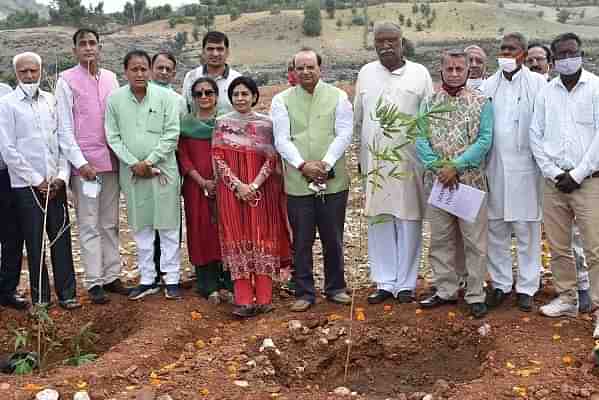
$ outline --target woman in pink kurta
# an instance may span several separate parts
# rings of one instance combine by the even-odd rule
[[[225,298],[229,301],[232,286],[229,272],[222,270],[215,195],[216,185],[212,165],[212,156],[211,141],[215,123],[218,86],[212,78],[200,78],[192,85],[192,96],[197,106],[197,112],[183,117],[181,121],[181,132],[178,150],[178,157],[181,173],[184,177],[183,194],[185,207],[187,234],[187,243],[190,260],[195,267],[197,279],[197,292],[212,303],[217,304],[222,300],[218,289],[225,289]]]

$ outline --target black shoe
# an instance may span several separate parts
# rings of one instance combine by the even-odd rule
[[[508,295],[505,293],[500,289],[496,288],[491,290],[487,293],[486,300],[486,304],[489,308],[493,308],[498,306],[501,305]]]
[[[485,303],[481,302],[479,303],[474,303],[470,304],[471,313],[473,317],[478,319],[482,318],[488,313],[488,309]]]
[[[0,305],[13,308],[17,310],[25,310],[29,307],[29,303],[23,298],[16,294],[12,294],[14,295],[2,296],[0,298]]]
[[[387,291],[380,289],[379,289],[368,296],[367,300],[369,304],[379,304],[390,298],[393,298],[393,294]]]
[[[82,307],[82,305],[78,302],[76,298],[71,298],[73,299],[68,299],[63,301],[59,301],[59,306],[64,309],[67,310],[73,310]]]
[[[415,299],[412,291],[408,290],[403,290],[405,291],[400,291],[398,294],[397,299],[400,304],[406,304],[414,302]]]
[[[235,316],[241,318],[250,318],[256,316],[257,312],[255,307],[252,305],[236,305],[232,313]]]
[[[432,308],[443,305],[448,304],[457,304],[457,300],[448,299],[444,299],[435,294],[431,296],[420,302],[419,301],[419,305],[423,308]]]
[[[582,313],[590,313],[592,309],[592,302],[590,297],[589,290],[578,290],[579,302],[579,312]]]
[[[529,295],[525,294],[518,293],[517,296],[517,302],[518,308],[522,311],[526,312],[530,312],[532,311],[533,301],[533,297]]]
[[[130,288],[125,287],[120,280],[121,279],[117,279],[110,283],[103,286],[103,289],[108,292],[114,293],[126,296],[128,296],[130,291]]]
[[[274,309],[273,305],[271,304],[260,304],[256,306],[255,309],[256,314],[265,314],[273,311]]]
[[[93,304],[105,304],[109,302],[110,300],[107,296],[104,290],[101,286],[97,285],[89,289],[88,294]]]

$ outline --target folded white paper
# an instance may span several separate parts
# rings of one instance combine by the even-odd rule
[[[436,179],[428,200],[428,203],[460,218],[471,223],[475,222],[486,195],[485,192],[470,186],[459,183],[457,189],[452,189],[445,187]]]
[[[101,189],[101,185],[95,180],[91,181],[86,180],[83,178],[81,178],[82,184],[82,191],[84,196],[91,198],[96,198],[99,194]]]

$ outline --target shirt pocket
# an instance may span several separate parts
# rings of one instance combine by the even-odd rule
[[[594,121],[593,108],[592,102],[587,103],[577,102],[574,114],[575,120],[577,124],[580,124],[585,126],[592,125]]]
[[[148,114],[147,125],[147,131],[156,134],[162,134],[164,126],[165,115],[161,110],[156,110],[150,109],[150,112]]]

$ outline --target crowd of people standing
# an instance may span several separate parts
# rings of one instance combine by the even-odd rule
[[[79,64],[61,73],[53,94],[41,89],[42,59],[32,51],[19,54],[12,59],[18,87],[0,86],[0,199],[1,235],[0,304],[24,310],[30,303],[17,294],[24,245],[28,256],[31,303],[48,306],[52,303],[44,252],[50,251],[58,305],[68,310],[78,308],[66,188],[75,204],[85,288],[93,304],[108,303],[112,292],[137,300],[163,291],[167,299],[180,299],[182,212],[185,216],[189,258],[194,267],[197,293],[213,304],[234,303],[233,314],[243,318],[273,310],[273,279],[291,280],[296,298],[291,311],[307,311],[317,300],[313,271],[313,246],[317,233],[323,246],[325,298],[340,305],[352,303],[346,289],[343,237],[350,178],[345,154],[354,134],[360,138],[359,171],[364,178],[364,211],[368,221],[368,259],[375,290],[367,299],[372,305],[396,298],[401,303],[414,302],[424,220],[431,228],[430,262],[434,276],[429,295],[419,303],[424,309],[456,303],[461,289],[474,317],[481,318],[515,291],[518,309],[532,311],[541,276],[541,237],[543,228],[553,256],[552,266],[557,298],[538,310],[547,317],[570,316],[592,311],[599,300],[599,232],[592,226],[599,221],[599,134],[599,79],[582,67],[582,42],[575,33],[561,34],[548,46],[528,42],[520,32],[503,35],[497,60],[499,68],[491,77],[486,75],[487,55],[478,45],[441,52],[441,85],[436,88],[426,67],[404,58],[401,28],[393,22],[378,22],[374,29],[374,45],[378,59],[364,66],[358,75],[352,104],[346,93],[321,79],[322,58],[314,49],[302,48],[289,65],[290,87],[273,97],[269,116],[253,111],[261,94],[255,81],[228,66],[229,40],[223,32],[209,31],[202,40],[202,65],[186,73],[181,95],[173,89],[178,60],[166,50],[151,56],[143,50],[130,50],[122,60],[127,85],[120,87],[115,73],[99,67],[100,35],[92,29],[80,29],[73,35],[73,51]],[[443,118],[428,118],[420,125],[416,143],[399,148],[400,163],[375,158],[372,146],[395,146],[405,140],[405,131],[391,138],[373,117],[381,101],[408,115],[420,115],[449,104]],[[453,191],[465,184],[487,193],[474,221],[462,219],[426,202],[434,184]],[[126,287],[120,279],[119,230],[119,194],[126,199],[127,217],[137,248],[138,286]],[[376,167],[405,177],[374,182],[367,175]],[[515,239],[518,269],[514,279],[511,248]]]

